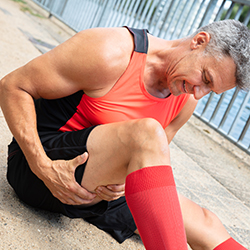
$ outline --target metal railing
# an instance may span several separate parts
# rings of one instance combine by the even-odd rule
[[[81,30],[96,27],[114,27],[127,25],[128,26],[138,28],[147,28],[151,34],[166,39],[175,39],[186,36],[194,32],[197,28],[214,21],[231,18],[239,20],[249,26],[250,14],[250,0],[167,0],[62,0],[32,0],[36,3],[48,11],[52,15],[56,17],[77,32]],[[250,154],[250,92],[239,91],[236,88],[219,95],[212,93],[200,100],[194,113],[195,115],[222,134],[238,146]]]

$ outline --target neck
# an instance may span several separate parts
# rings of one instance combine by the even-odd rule
[[[165,71],[166,73],[166,64],[167,60],[165,58],[165,51],[167,50],[168,44],[165,40],[153,37],[149,37],[149,47],[145,66],[144,75],[144,81],[145,87],[149,94],[150,94],[155,97],[160,98],[166,98],[169,94],[170,93],[167,87],[167,81]]]
[[[155,71],[144,75],[144,81],[145,87],[148,93],[153,96],[159,98],[165,98],[169,96],[170,92],[167,86],[167,81],[168,80],[164,79],[161,80],[155,72]],[[149,68],[145,67],[145,71],[150,71]]]
[[[155,37],[149,35],[149,47],[145,66],[144,75],[144,81],[145,87],[149,94],[156,97],[161,98],[166,98],[170,93],[167,82],[167,70],[169,66],[171,59],[172,50],[177,47],[182,43],[183,39],[169,41]]]

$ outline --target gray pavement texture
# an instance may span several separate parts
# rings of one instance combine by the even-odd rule
[[[223,138],[196,118],[192,117],[188,123],[179,131],[171,144],[171,159],[178,191],[202,206],[207,208],[217,214],[232,236],[250,250],[250,156],[245,153]],[[0,224],[0,249],[107,249],[144,249],[139,237],[135,236],[120,245],[108,235],[81,219],[70,219],[60,215],[34,209],[20,201],[6,181],[6,163],[7,145],[11,139],[11,135],[0,109]],[[48,19],[48,14],[30,0],[20,1],[0,0],[0,78],[35,57],[59,44],[76,33],[53,17]]]

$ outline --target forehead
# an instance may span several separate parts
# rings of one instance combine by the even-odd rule
[[[214,57],[210,56],[207,69],[207,73],[210,79],[209,79],[212,83],[212,91],[219,94],[228,90],[235,87],[236,85],[236,76],[235,78],[236,72],[236,66],[232,58],[228,56],[223,57],[219,59],[218,59]]]

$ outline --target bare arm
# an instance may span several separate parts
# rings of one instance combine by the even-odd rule
[[[85,161],[85,157],[80,156],[71,161],[51,161],[47,156],[43,149],[38,135],[36,121],[36,114],[33,99],[41,98],[54,99],[69,95],[81,90],[93,97],[100,96],[106,93],[115,83],[125,69],[130,57],[129,51],[132,50],[132,42],[130,45],[130,37],[125,29],[97,29],[82,32],[78,34],[53,50],[37,58],[3,78],[0,83],[0,104],[10,129],[25,155],[31,169],[45,184],[49,188],[53,195],[65,203],[75,205],[91,202],[95,195],[89,193],[75,182],[74,177],[74,169]],[[117,41],[122,36],[129,46],[116,47]]]
[[[193,113],[195,108],[197,104],[197,100],[194,99],[193,95],[190,95],[189,99],[183,108],[180,112],[171,123],[167,126],[165,130],[168,140],[169,144],[171,142],[175,135],[178,131],[189,119]]]

